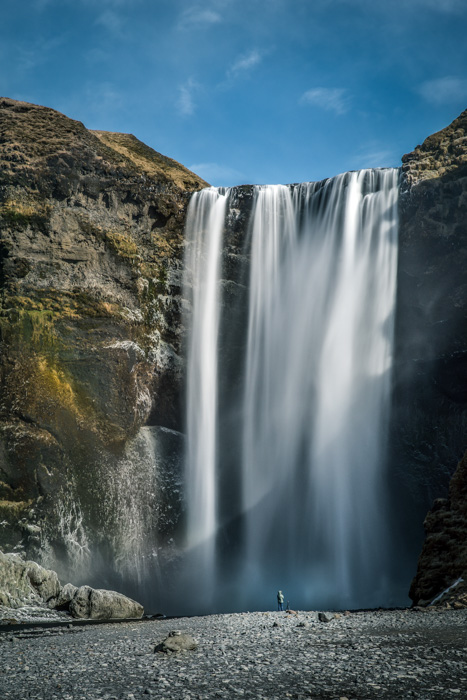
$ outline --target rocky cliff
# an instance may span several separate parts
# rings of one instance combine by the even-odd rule
[[[467,278],[465,272],[467,265],[467,110],[449,126],[429,137],[411,153],[403,157],[400,202],[399,256],[394,377],[393,419],[390,464],[393,482],[392,504],[399,515],[400,528],[398,554],[406,557],[405,565],[413,569],[423,535],[421,526],[428,506],[434,499],[446,496],[449,482],[454,467],[464,452],[467,423]],[[413,539],[407,537],[407,532],[420,532]]]
[[[426,538],[418,563],[418,569],[410,590],[410,596],[415,604],[423,605],[432,602],[440,593],[453,586],[438,602],[451,604],[455,607],[467,607],[467,578],[467,450],[450,481],[448,498],[436,499],[424,522]]]
[[[146,498],[161,486],[153,470],[154,430],[166,439],[169,463],[171,446],[180,428],[181,336],[180,295],[184,221],[189,192],[207,184],[176,162],[153,151],[131,135],[88,131],[82,124],[50,109],[2,98],[0,106],[0,547],[25,552],[58,569],[75,569],[79,580],[86,576],[86,561],[98,552],[105,569],[121,555],[133,562],[141,554],[142,531],[156,528],[155,518],[161,519],[164,499],[161,494],[159,511],[136,508],[135,498]],[[153,430],[139,431],[144,424],[159,426]]]

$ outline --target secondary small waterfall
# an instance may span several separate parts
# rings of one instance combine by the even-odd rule
[[[354,171],[317,184],[255,186],[249,222],[241,247],[223,238],[237,215],[240,190],[208,188],[192,196],[187,223],[186,289],[192,305],[189,317],[186,481],[187,541],[192,579],[198,581],[208,609],[268,609],[276,589],[283,588],[293,607],[330,606],[355,607],[385,604],[387,528],[384,473],[393,335],[397,249],[398,170],[392,169]],[[224,359],[230,338],[235,348],[235,358]]]

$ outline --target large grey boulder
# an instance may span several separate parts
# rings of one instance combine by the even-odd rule
[[[26,605],[42,605],[57,597],[61,589],[61,585],[55,572],[44,568],[34,562],[23,560],[19,555],[12,553],[5,554],[0,551],[0,605],[16,608]]]
[[[100,589],[94,589],[88,586],[81,586],[75,593],[69,605],[69,609],[72,616],[76,618],[95,619],[110,619],[141,618],[144,612],[144,608],[137,602],[117,592]]]
[[[31,585],[45,603],[47,603],[58,596],[62,588],[57,575],[54,571],[46,569],[36,563],[31,561],[27,561],[26,564],[28,568],[28,575]]]
[[[69,610],[69,605],[79,588],[70,583],[66,583],[60,591],[57,597],[49,601],[48,607],[53,608],[57,610]]]
[[[143,607],[135,601],[117,592],[92,588],[88,586],[77,587],[70,583],[62,587],[55,572],[44,568],[35,562],[23,560],[18,554],[11,553],[7,554],[0,552],[0,607],[17,609],[28,606],[69,611],[73,617],[89,619],[108,619],[141,618],[144,612]]]

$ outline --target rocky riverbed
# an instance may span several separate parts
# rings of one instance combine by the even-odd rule
[[[317,612],[232,614],[87,626],[66,624],[50,628],[0,625],[0,697],[4,700],[97,700],[142,700],[151,696],[168,700],[202,700],[240,697],[270,700],[287,698],[353,700],[387,698],[393,700],[413,697],[428,700],[467,697],[467,610],[421,609],[343,613],[327,622],[320,620]],[[162,642],[173,632],[194,638],[197,648],[177,653],[164,653]],[[194,647],[189,638],[186,647]]]

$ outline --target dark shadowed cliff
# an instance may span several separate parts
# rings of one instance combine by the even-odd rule
[[[411,585],[410,596],[416,604],[425,604],[431,601],[450,586],[463,579],[464,585],[457,584],[448,597],[455,607],[467,606],[466,584],[467,580],[467,451],[459,463],[450,483],[448,498],[436,499],[424,522],[426,538],[419,560],[417,573]]]
[[[447,495],[449,480],[466,447],[467,419],[467,111],[464,111],[450,126],[430,136],[411,153],[403,157],[400,203],[399,255],[392,439],[390,463],[394,486],[392,500],[395,511],[399,513],[401,552],[406,550],[412,571],[420,549],[414,548],[418,538],[411,539],[407,534],[418,530],[422,539],[422,525],[427,507],[435,499]]]

